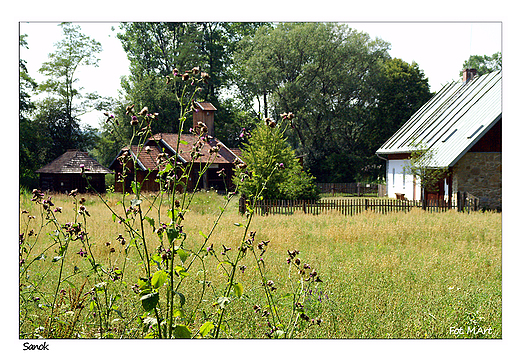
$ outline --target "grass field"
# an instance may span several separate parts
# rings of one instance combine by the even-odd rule
[[[286,301],[285,296],[295,284],[294,271],[290,272],[286,259],[288,250],[298,249],[302,260],[315,267],[324,283],[314,284],[306,292],[306,310],[314,317],[322,319],[321,325],[309,325],[298,332],[296,338],[502,338],[502,307],[501,214],[491,212],[466,214],[453,211],[444,213],[425,213],[419,209],[410,212],[380,215],[368,212],[354,216],[331,214],[315,216],[301,214],[254,217],[250,229],[257,232],[256,241],[271,241],[264,257],[266,276],[277,284],[276,296],[281,309]],[[118,309],[123,316],[113,316],[114,338],[139,338],[140,329],[137,320],[142,311],[139,300],[131,288],[142,274],[140,258],[133,252],[125,257],[124,247],[116,241],[122,227],[112,220],[110,211],[94,196],[86,196],[85,204],[90,214],[86,228],[92,241],[92,251],[109,268],[126,268],[123,280],[114,281],[114,289],[122,295],[118,300]],[[45,326],[45,303],[50,302],[58,275],[53,246],[42,260],[35,261],[20,283],[26,294],[20,301],[20,337],[32,337],[36,328]],[[243,284],[244,294],[230,303],[225,327],[225,338],[265,338],[265,319],[251,308],[263,298],[252,257],[246,257],[243,263],[248,268],[236,278]],[[214,294],[207,290],[201,305],[195,309],[192,305],[203,293],[198,282],[205,273],[205,280],[213,283],[212,290],[218,291],[223,286],[222,263],[208,260],[205,269],[195,264],[189,271],[185,288],[186,308],[195,323],[202,322],[209,312],[214,311]],[[203,239],[199,232],[208,234],[225,199],[213,192],[197,194],[183,224],[188,248],[197,248]],[[70,278],[62,285],[68,294],[86,292],[96,285],[95,279],[88,275],[88,263],[76,254],[82,247],[80,240],[71,243],[69,259],[62,271]],[[214,248],[230,247],[233,253],[241,242],[241,228],[234,224],[244,222],[245,218],[239,214],[234,199],[211,238]],[[70,337],[96,337],[96,317],[86,297],[84,307],[74,311],[64,306],[59,317],[67,325],[67,315],[74,318],[74,329]],[[38,206],[25,194],[20,199],[20,209],[29,211],[20,216],[20,233],[39,228]],[[28,258],[36,257],[52,244],[49,226],[44,226]],[[64,208],[57,216],[65,221],[75,215],[70,197],[56,195],[53,199],[55,206]],[[104,198],[117,209],[118,195],[110,194]],[[148,247],[154,249],[159,246],[159,240],[152,236]],[[28,228],[24,228],[28,214],[36,216]],[[168,219],[163,212],[161,221]]]

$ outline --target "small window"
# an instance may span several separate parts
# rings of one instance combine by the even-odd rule
[[[395,187],[395,168],[393,168],[392,171],[392,186]]]
[[[405,188],[406,176],[406,167],[403,167],[403,189]]]

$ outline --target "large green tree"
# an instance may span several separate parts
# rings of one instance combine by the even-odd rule
[[[501,52],[497,52],[490,56],[488,55],[472,55],[465,61],[463,65],[463,69],[473,68],[477,70],[477,75],[483,75],[494,71],[501,70],[502,66],[502,56]],[[462,69],[459,76],[462,77]]]
[[[231,73],[229,69],[232,62],[235,45],[243,36],[253,32],[261,24],[251,23],[224,23],[212,22],[190,23],[148,22],[122,23],[118,36],[130,61],[130,77],[123,79],[122,85],[126,97],[124,100],[139,107],[146,106],[152,111],[160,114],[159,120],[153,125],[152,132],[172,132],[177,130],[175,123],[179,113],[179,108],[174,95],[165,80],[166,76],[171,76],[175,69],[182,73],[195,67],[209,74],[209,79],[198,95],[198,100],[211,101],[220,111],[220,102],[223,94],[229,87]],[[225,123],[227,119],[217,110],[215,121],[217,137],[225,137],[228,135],[220,130],[220,125]]]
[[[37,186],[37,178],[34,171],[37,170],[40,163],[39,140],[39,132],[37,128],[31,120],[30,117],[36,107],[34,103],[31,99],[31,94],[37,89],[37,83],[29,74],[27,69],[25,60],[19,59],[19,123],[19,159],[20,185],[25,187],[32,188]],[[20,47],[28,48],[27,35],[20,35]]]
[[[374,180],[384,177],[384,163],[375,155],[375,151],[389,138],[425,103],[432,97],[427,79],[417,63],[410,64],[397,57],[384,62],[382,69],[381,80],[377,86],[377,104],[373,111],[373,115],[363,132],[363,137],[368,156],[365,160],[365,165],[359,174],[360,179],[367,180]]]
[[[377,104],[378,85],[381,80],[383,63],[388,57],[389,44],[379,39],[371,40],[368,34],[356,31],[343,24],[329,23],[290,23],[278,25],[274,28],[260,28],[255,35],[244,40],[236,56],[236,71],[241,75],[236,84],[243,96],[243,101],[253,107],[253,103],[263,103],[263,111],[257,115],[275,115],[292,110],[296,116],[293,124],[294,132],[289,138],[290,142],[305,158],[305,163],[320,182],[351,182],[363,164],[364,146],[362,135],[373,114],[372,110]]]
[[[46,77],[37,87],[36,92],[48,94],[43,100],[34,103],[29,101],[29,94],[27,90],[35,85],[27,73],[23,60],[20,61],[20,162],[21,184],[27,186],[34,186],[36,178],[34,171],[65,152],[68,148],[76,148],[88,151],[94,147],[96,138],[95,130],[89,126],[81,127],[78,117],[96,107],[102,99],[95,93],[84,93],[82,88],[78,86],[77,69],[81,66],[97,66],[96,54],[101,51],[101,44],[81,33],[81,27],[68,23],[62,23],[58,25],[63,29],[63,38],[55,44],[56,51],[49,54],[49,60],[43,63],[39,71]],[[23,36],[20,46],[27,46]]]
[[[51,97],[58,99],[63,104],[67,121],[77,121],[77,118],[95,107],[96,101],[100,100],[100,96],[95,93],[88,93],[84,94],[81,87],[77,86],[79,80],[77,77],[77,71],[80,66],[98,66],[99,59],[95,55],[103,50],[100,43],[81,33],[81,26],[70,23],[62,23],[58,25],[62,28],[63,34],[63,39],[55,44],[56,50],[48,55],[49,60],[43,63],[39,71],[47,78],[39,86],[39,91],[47,93]]]

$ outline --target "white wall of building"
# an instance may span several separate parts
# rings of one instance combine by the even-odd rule
[[[404,194],[407,199],[412,200],[415,198],[417,200],[421,199],[420,179],[416,178],[414,183],[414,176],[410,174],[409,169],[405,167],[410,165],[410,160],[387,160],[387,190],[389,198],[395,198],[397,193]],[[413,196],[415,191],[415,197]]]

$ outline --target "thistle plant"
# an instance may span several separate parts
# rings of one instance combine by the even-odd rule
[[[152,124],[160,115],[144,107],[138,112],[134,105],[127,106],[125,119],[106,113],[106,119],[116,134],[121,132],[121,122],[126,121],[133,127],[129,144],[117,158],[122,170],[119,181],[130,182],[131,191],[127,192],[124,185],[120,200],[114,205],[98,192],[97,197],[110,212],[113,225],[120,234],[110,238],[93,238],[89,232],[90,211],[84,198],[75,190],[68,194],[74,208],[73,218],[67,222],[55,216],[63,210],[55,208],[51,198],[35,189],[32,200],[40,206],[40,227],[36,231],[29,229],[36,218],[25,217],[20,238],[20,277],[22,302],[43,302],[47,317],[34,325],[33,333],[20,333],[24,337],[78,337],[75,328],[82,326],[82,333],[89,332],[93,337],[106,338],[133,336],[149,338],[222,338],[226,332],[225,326],[237,305],[246,305],[245,293],[261,290],[264,300],[249,307],[267,327],[266,336],[274,338],[294,338],[304,326],[321,323],[321,319],[308,317],[305,307],[305,292],[321,283],[316,269],[301,261],[298,250],[288,250],[288,275],[293,283],[288,293],[279,294],[282,290],[267,271],[266,258],[270,240],[257,240],[253,225],[254,208],[265,192],[272,176],[286,168],[271,155],[263,166],[270,171],[258,184],[247,204],[242,223],[235,223],[241,232],[237,247],[223,244],[221,249],[213,246],[214,233],[236,192],[226,188],[225,200],[208,232],[190,233],[183,228],[196,192],[188,192],[188,181],[203,154],[208,159],[200,169],[195,182],[195,188],[219,154],[221,145],[211,146],[207,126],[202,122],[187,130],[196,137],[188,163],[181,162],[177,156],[180,144],[188,144],[181,139],[187,118],[196,110],[195,101],[200,88],[209,81],[209,76],[197,67],[183,73],[177,70],[165,79],[180,105],[175,155],[170,155],[161,148],[158,141],[150,141]],[[53,292],[40,292],[42,283],[36,283],[29,274],[32,264],[46,257],[53,249],[55,253],[52,263],[59,266]],[[136,169],[140,153],[150,153],[154,145],[160,152],[155,163],[156,177],[149,170],[140,181]],[[259,175],[248,170],[248,164],[237,159],[234,171],[245,180]],[[238,275],[249,270],[246,265],[254,262],[257,284],[241,282]],[[36,256],[31,251],[35,240],[42,240],[47,234],[52,240],[50,246]],[[283,125],[287,128],[293,116],[284,114],[281,121],[265,120],[265,125],[273,131]],[[145,180],[157,180],[160,189],[156,194],[143,191]],[[81,280],[81,287],[64,288],[72,279]],[[129,273],[138,273],[136,282],[128,282]],[[122,310],[133,306],[137,310],[135,315]],[[88,169],[82,168],[82,176],[89,182]],[[31,320],[21,315],[21,326]],[[103,256],[99,254],[99,243],[104,243]],[[133,255],[140,259],[137,263],[129,260]],[[225,278],[220,282],[213,282],[210,278]],[[83,323],[78,323],[87,308]],[[80,250],[70,250],[71,243]],[[220,172],[225,184],[225,172]],[[213,303],[209,309],[206,302]],[[38,279],[45,280],[45,274]]]

